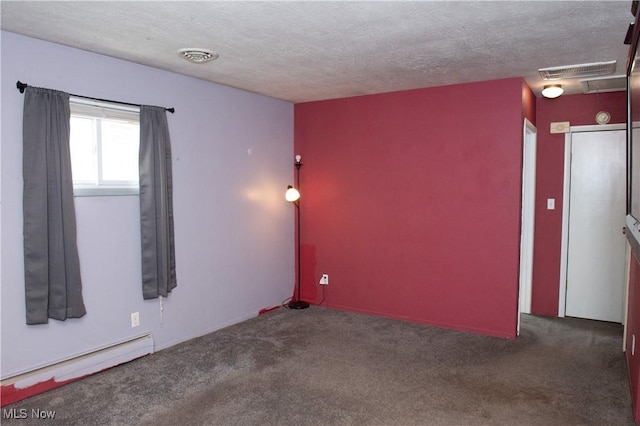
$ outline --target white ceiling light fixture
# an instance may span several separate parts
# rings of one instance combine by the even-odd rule
[[[215,60],[220,56],[216,53],[208,49],[196,48],[183,48],[178,50],[178,54],[187,60],[191,62],[200,64]]]
[[[564,90],[561,85],[545,85],[541,93],[544,97],[552,99],[560,96],[563,94]]]

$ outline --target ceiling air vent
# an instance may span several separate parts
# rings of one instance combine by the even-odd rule
[[[215,60],[220,56],[211,50],[199,48],[184,48],[178,50],[179,55],[191,62],[199,64]]]
[[[610,61],[606,62],[602,62],[555,67],[544,68],[537,70],[543,80],[553,80],[573,78],[580,78],[604,76],[610,75],[614,73],[616,69],[616,61]]]
[[[625,75],[615,75],[617,76],[602,77],[590,79],[584,79],[580,80],[582,85],[583,93],[598,93],[618,91],[622,91],[626,90],[626,86],[627,80]]]

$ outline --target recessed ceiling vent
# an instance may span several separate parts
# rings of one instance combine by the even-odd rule
[[[178,50],[179,55],[191,62],[200,64],[215,60],[220,56],[211,50],[198,48],[184,48]]]
[[[616,69],[616,61],[601,62],[557,67],[544,68],[537,70],[543,80],[553,80],[575,78],[581,78],[605,76],[613,74]]]
[[[617,76],[602,77],[590,79],[584,79],[580,80],[582,87],[584,93],[598,93],[620,91],[626,90],[627,79],[625,75],[615,75]]]

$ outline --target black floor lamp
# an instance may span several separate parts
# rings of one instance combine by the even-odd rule
[[[309,307],[309,303],[302,301],[300,291],[301,287],[300,270],[301,266],[300,259],[300,253],[301,249],[300,244],[300,193],[298,189],[300,185],[299,177],[300,179],[301,155],[296,155],[294,164],[296,168],[296,188],[289,185],[285,194],[285,199],[288,201],[293,203],[296,207],[296,214],[297,212],[296,223],[297,228],[296,231],[297,236],[296,259],[297,278],[296,278],[297,300],[293,300],[286,305],[291,309],[305,309]]]

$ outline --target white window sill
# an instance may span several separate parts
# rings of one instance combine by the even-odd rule
[[[139,188],[127,187],[87,187],[83,188],[75,187],[74,190],[74,197],[85,197],[108,196],[135,196],[139,195]]]

